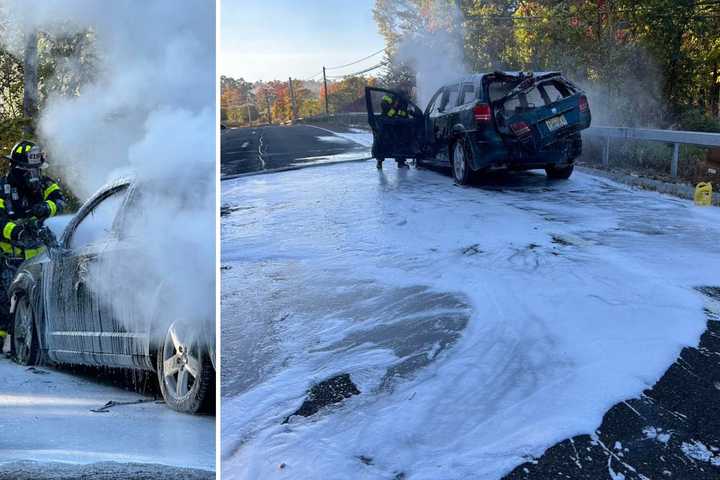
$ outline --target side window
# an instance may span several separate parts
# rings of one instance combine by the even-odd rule
[[[441,108],[442,111],[448,110],[453,108],[457,106],[457,103],[459,95],[459,85],[452,85],[454,86],[447,87],[446,90],[445,100]]]
[[[112,231],[113,223],[127,193],[127,186],[113,193],[96,204],[80,221],[70,236],[68,244],[69,248],[74,250],[99,241],[106,239]]]
[[[431,100],[427,109],[427,116],[436,116],[439,111],[440,105],[443,100],[445,96],[444,89],[441,89],[436,92],[434,96]]]
[[[463,105],[469,103],[475,100],[475,91],[474,84],[466,83],[461,86],[459,105]]]

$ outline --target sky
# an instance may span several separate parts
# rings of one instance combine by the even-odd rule
[[[221,0],[221,54],[220,71],[222,75],[253,81],[284,80],[288,78],[308,79],[317,75],[320,79],[323,65],[329,67],[341,65],[357,60],[382,49],[385,45],[373,18],[374,0],[270,0],[258,1],[236,0]],[[382,59],[382,54],[355,65],[342,69],[329,70],[328,75],[349,74],[375,64]]]

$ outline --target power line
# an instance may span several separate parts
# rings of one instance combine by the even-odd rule
[[[373,57],[385,51],[387,49],[385,48],[384,48],[380,50],[360,59],[346,64],[332,67],[326,67],[326,70],[331,70],[343,68],[349,66],[356,64]]]
[[[387,65],[387,62],[381,62],[377,64],[363,70],[349,74],[342,75],[328,76],[328,78],[336,79],[341,78],[346,78],[360,75],[385,66]]]

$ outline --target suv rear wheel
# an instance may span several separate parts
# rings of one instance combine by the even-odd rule
[[[573,172],[574,168],[574,164],[564,167],[546,167],[545,170],[548,178],[553,179],[568,179]]]
[[[192,414],[209,410],[210,404],[214,398],[214,390],[213,386],[215,374],[209,355],[195,329],[188,325],[184,326],[178,322],[173,322],[168,328],[163,342],[158,349],[157,358],[157,372],[163,398],[168,406],[178,411]]]
[[[461,185],[465,185],[469,184],[474,176],[470,166],[470,161],[472,154],[464,138],[459,138],[451,145],[451,163],[453,176],[457,184]]]

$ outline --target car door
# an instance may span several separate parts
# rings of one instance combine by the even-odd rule
[[[426,131],[427,157],[431,163],[440,163],[447,162],[447,154],[443,155],[438,155],[440,148],[444,143],[440,126],[442,122],[438,119],[442,114],[440,111],[440,105],[442,102],[445,91],[444,87],[438,90],[431,98],[424,114],[426,125]]]
[[[107,295],[112,286],[103,284],[98,266],[104,252],[113,241],[113,225],[115,218],[123,203],[128,189],[128,184],[119,184],[104,191],[94,197],[83,206],[66,230],[61,240],[62,251],[52,272],[52,290],[48,296],[50,304],[49,312],[53,312],[52,329],[53,343],[56,347],[55,357],[62,361],[96,364],[113,363],[103,355],[114,348],[122,350],[127,341],[121,333],[122,327],[113,322],[111,307],[101,298]]]
[[[154,359],[147,358],[150,350],[150,327],[157,297],[162,288],[162,281],[155,283],[147,277],[147,269],[138,268],[136,260],[148,257],[139,255],[143,245],[143,232],[151,231],[152,217],[142,208],[148,204],[142,202],[141,191],[136,184],[129,188],[125,202],[113,226],[115,240],[104,253],[104,260],[106,267],[103,274],[108,280],[110,284],[118,286],[114,291],[115,308],[110,312],[113,316],[111,324],[117,333],[121,333],[125,342],[122,346],[123,350],[112,353],[122,356],[122,361],[128,366],[151,369]],[[118,303],[124,307],[118,309]]]
[[[368,121],[373,133],[373,152],[376,157],[387,158],[417,158],[421,153],[425,144],[425,118],[421,110],[413,103],[408,100],[408,116],[404,118],[390,118],[382,114],[381,104],[384,97],[388,96],[393,100],[402,96],[400,92],[374,87],[365,87],[365,93]]]
[[[443,87],[436,95],[437,97],[435,102],[431,102],[428,112],[432,126],[433,148],[434,150],[436,163],[443,166],[449,166],[449,151],[448,149],[452,131],[453,120],[457,115],[456,110],[459,97],[459,84],[453,84]]]

